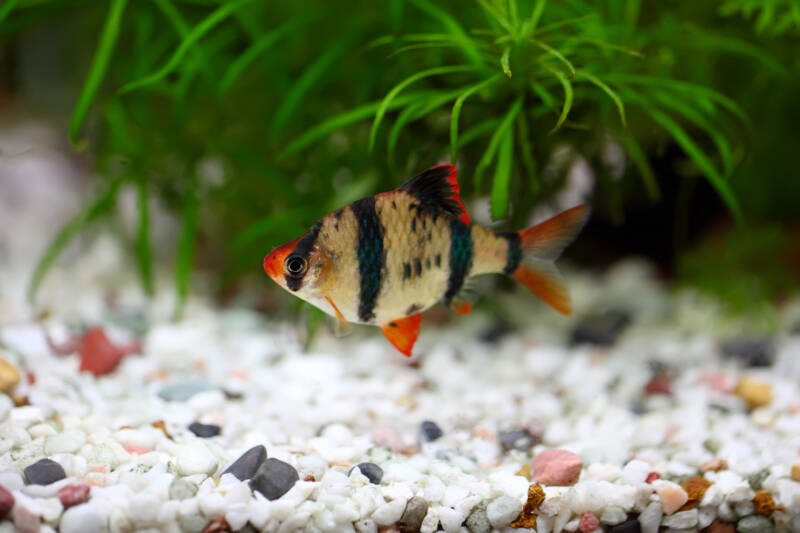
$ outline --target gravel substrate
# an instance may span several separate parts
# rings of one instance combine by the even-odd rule
[[[480,310],[442,325],[426,318],[413,361],[396,354],[376,329],[359,328],[354,335],[340,340],[323,331],[305,353],[293,324],[273,322],[243,309],[218,311],[195,298],[184,320],[174,324],[153,309],[94,301],[71,316],[57,309],[45,322],[26,319],[23,311],[0,329],[0,389],[0,511],[0,531],[280,531],[445,531],[628,532],[687,531],[742,532],[800,531],[800,335],[788,333],[797,326],[798,303],[785,305],[777,335],[759,337],[720,316],[715,306],[689,293],[667,294],[637,265],[623,265],[603,277],[569,276],[578,316],[563,319],[524,293],[492,297],[510,319],[501,323]],[[74,339],[79,320],[87,333]]]

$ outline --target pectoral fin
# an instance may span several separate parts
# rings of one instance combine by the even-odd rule
[[[336,335],[340,337],[348,334],[351,330],[351,325],[345,318],[334,302],[329,296],[325,296],[326,299],[333,308],[335,313],[336,319]]]
[[[413,347],[419,335],[419,330],[422,319],[422,314],[414,314],[409,316],[395,320],[381,326],[382,331],[388,340],[402,353],[407,357],[411,356]]]

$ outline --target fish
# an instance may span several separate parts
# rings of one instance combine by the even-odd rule
[[[405,356],[410,356],[419,335],[423,312],[440,301],[460,315],[468,314],[475,300],[471,286],[473,278],[487,274],[505,274],[515,279],[560,313],[571,315],[571,302],[566,286],[554,262],[580,231],[589,216],[589,206],[578,205],[536,225],[519,231],[499,232],[472,222],[461,199],[455,165],[436,165],[413,177],[399,188],[355,201],[321,218],[303,235],[274,249],[264,257],[263,266],[265,273],[282,288],[336,318],[338,333],[348,332],[352,323],[378,326],[391,344]]]

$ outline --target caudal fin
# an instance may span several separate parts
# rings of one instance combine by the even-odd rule
[[[576,237],[588,218],[589,210],[586,205],[579,205],[563,212],[541,223],[518,232],[522,257],[519,265],[512,274],[514,278],[558,311],[567,315],[571,315],[571,301],[565,284],[554,262],[563,251]]]

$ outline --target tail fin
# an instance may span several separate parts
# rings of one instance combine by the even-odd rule
[[[523,284],[540,298],[558,311],[566,315],[571,315],[571,304],[568,292],[561,276],[554,262],[563,251],[574,239],[588,219],[589,211],[587,205],[579,205],[563,212],[541,223],[518,232],[522,254],[521,262],[512,274],[515,279]]]

